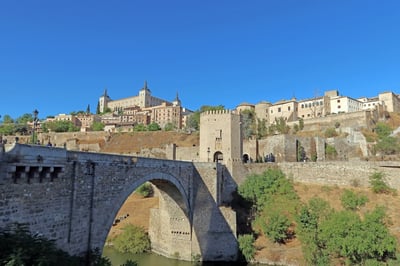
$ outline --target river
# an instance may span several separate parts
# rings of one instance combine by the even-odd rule
[[[125,263],[129,259],[134,261],[138,263],[138,266],[199,266],[233,266],[231,265],[240,266],[245,266],[245,263],[221,262],[209,262],[197,263],[191,262],[172,259],[167,258],[153,253],[133,254],[121,253],[114,249],[110,247],[104,247],[103,255],[109,258],[113,266],[119,266]],[[256,264],[247,264],[250,266],[256,266]]]

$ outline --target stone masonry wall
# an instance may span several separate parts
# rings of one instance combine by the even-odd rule
[[[400,162],[378,162],[356,161],[332,161],[330,162],[322,162],[314,163],[310,162],[304,163],[291,163],[287,162],[279,163],[271,163],[249,164],[243,165],[241,175],[248,175],[252,173],[261,173],[269,167],[279,167],[285,173],[287,177],[292,179],[297,182],[327,185],[352,186],[356,184],[365,187],[369,187],[369,176],[376,172],[383,172],[387,180],[389,186],[400,190]]]

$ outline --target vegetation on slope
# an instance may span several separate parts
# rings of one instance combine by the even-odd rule
[[[265,235],[271,241],[283,245],[295,238],[300,240],[303,251],[303,255],[307,265],[328,265],[336,263],[351,265],[394,265],[399,262],[397,257],[398,245],[396,238],[391,234],[388,228],[389,221],[384,207],[376,206],[370,211],[361,212],[358,210],[369,201],[364,194],[357,193],[345,189],[341,197],[342,209],[333,209],[329,202],[317,197],[310,198],[307,203],[301,203],[291,183],[279,169],[269,169],[262,174],[249,176],[239,188],[239,193],[243,198],[252,202],[254,211],[254,216],[252,220],[253,236]],[[246,241],[239,241],[240,248],[246,260],[250,260],[254,257],[256,250],[249,248],[251,237],[247,237]],[[252,245],[256,247],[253,240]]]
[[[56,247],[54,242],[46,239],[38,235],[31,235],[26,225],[17,224],[12,228],[0,230],[0,265],[33,265],[50,266],[55,265],[64,266],[79,266],[83,265],[104,266],[111,266],[110,261],[106,258],[102,257],[98,250],[95,250],[83,257],[72,256]]]

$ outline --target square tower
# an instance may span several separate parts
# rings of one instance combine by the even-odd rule
[[[200,148],[199,153],[200,161],[207,162],[217,162],[225,164],[235,161],[241,161],[242,155],[242,141],[241,118],[240,114],[229,110],[215,110],[211,111],[207,111],[200,114]]]

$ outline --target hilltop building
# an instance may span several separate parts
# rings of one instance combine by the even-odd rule
[[[357,99],[350,97],[340,95],[338,90],[331,90],[325,92],[324,96],[301,100],[294,98],[290,100],[282,100],[273,104],[263,101],[255,105],[247,103],[243,103],[237,106],[236,110],[239,112],[246,110],[251,110],[255,112],[257,119],[262,120],[268,125],[270,125],[274,123],[276,119],[283,119],[288,122],[298,121],[300,119],[306,120],[338,114],[345,113],[351,113],[361,111],[376,111],[381,115],[385,112],[400,112],[400,100],[399,95],[397,95],[392,92],[386,92],[380,93],[377,97],[371,98],[362,97]]]
[[[183,107],[177,93],[175,98],[172,102],[152,96],[150,89],[149,89],[146,80],[142,89],[141,87],[138,95],[116,100],[111,99],[106,90],[99,100],[98,104],[100,113],[111,111],[112,114],[108,114],[102,115],[102,121],[108,130],[111,130],[122,126],[131,127],[137,124],[147,125],[151,123],[157,123],[162,129],[168,124],[172,124],[175,128],[180,129],[184,127],[186,123],[186,117],[192,113],[192,112]]]

